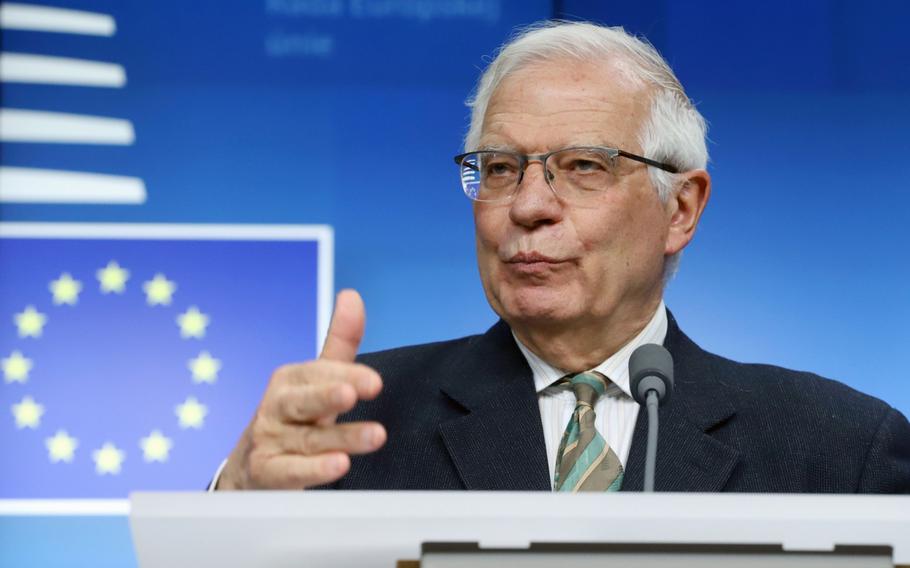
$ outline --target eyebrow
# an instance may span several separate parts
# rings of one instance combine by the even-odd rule
[[[476,151],[492,151],[505,152],[520,153],[516,147],[507,145],[485,144],[477,148]]]
[[[602,142],[598,143],[590,142],[583,142],[579,141],[562,145],[549,151],[559,150],[567,148],[586,147],[604,147],[616,149],[620,149],[621,147],[610,142]],[[494,144],[483,144],[474,151],[491,151],[517,153],[522,154],[515,146]]]
[[[599,142],[588,140],[582,140],[580,141],[574,141],[562,147],[568,148],[573,147],[605,147],[617,149],[622,147],[610,141],[599,141]]]

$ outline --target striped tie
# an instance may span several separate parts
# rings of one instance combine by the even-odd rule
[[[568,381],[574,392],[577,400],[576,407],[567,427],[558,450],[555,477],[556,490],[569,492],[586,491],[619,491],[623,478],[623,470],[620,460],[595,428],[595,416],[594,407],[596,400],[606,391],[607,379],[597,372],[586,372],[571,377]]]

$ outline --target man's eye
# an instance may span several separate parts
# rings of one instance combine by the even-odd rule
[[[485,175],[492,176],[501,176],[513,174],[516,169],[511,164],[504,162],[494,162],[486,164],[484,171]]]
[[[590,172],[603,171],[606,169],[606,165],[599,161],[587,159],[577,159],[571,162],[569,169],[578,172]]]

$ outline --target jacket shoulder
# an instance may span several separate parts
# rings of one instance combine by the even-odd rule
[[[730,482],[730,487],[740,491],[853,492],[897,493],[910,491],[910,424],[904,416],[885,402],[840,382],[811,373],[789,369],[774,365],[738,362],[704,351],[678,331],[673,342],[679,401],[696,410],[714,406],[726,406],[734,411],[723,423],[713,426],[710,433],[715,440],[734,448],[740,455],[740,464]]]
[[[757,394],[766,400],[767,404],[785,408],[797,407],[810,414],[810,418],[821,422],[842,419],[859,411],[863,415],[850,420],[869,419],[877,424],[892,408],[882,400],[859,391],[842,382],[808,372],[790,369],[775,365],[756,363],[743,363],[712,354],[706,353],[715,371],[715,375],[735,395],[741,395],[746,398],[753,398]]]

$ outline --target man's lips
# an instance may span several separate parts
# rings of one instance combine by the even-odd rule
[[[536,252],[522,252],[514,255],[504,262],[508,271],[517,276],[531,277],[536,279],[541,278],[547,278],[557,272],[560,272],[572,259],[555,258]]]
[[[568,261],[565,259],[560,259],[547,256],[537,252],[521,252],[514,255],[505,262],[509,264],[534,264],[538,263],[557,264]]]

